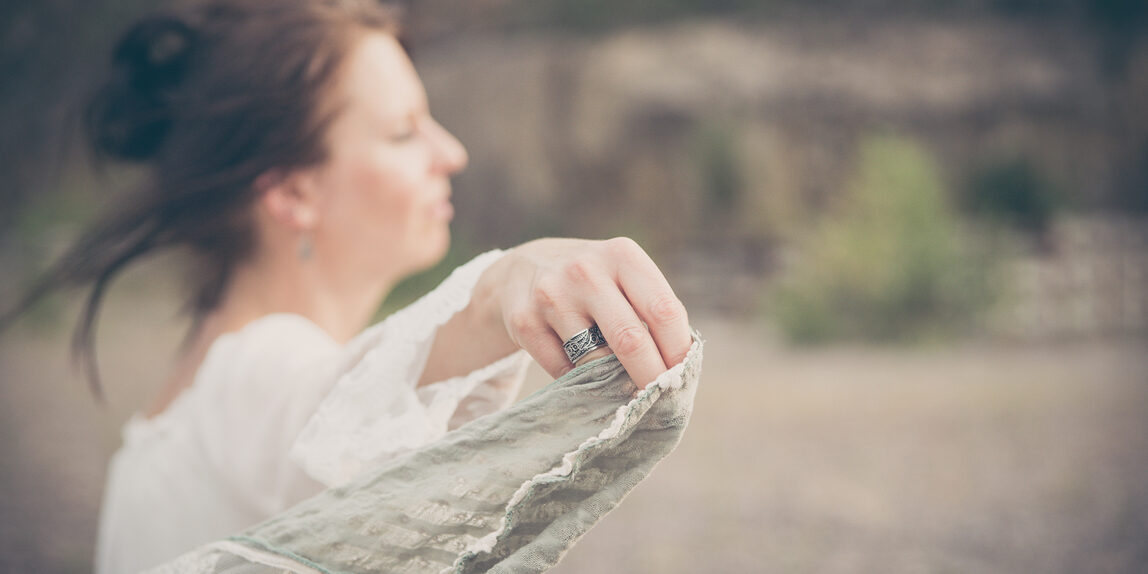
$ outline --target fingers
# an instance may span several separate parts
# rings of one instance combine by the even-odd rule
[[[643,388],[667,369],[655,340],[621,289],[608,263],[593,265],[576,262],[566,267],[563,280],[542,282],[535,295],[546,319],[560,339],[565,341],[592,324],[597,324],[609,345],[636,384]],[[594,356],[604,355],[603,350],[593,351]]]
[[[594,323],[593,319],[583,313],[562,313],[552,320],[552,327],[558,338],[564,343],[582,331],[587,329]],[[576,363],[571,365],[563,350],[563,359],[569,367],[579,366],[593,360],[614,353],[610,346],[605,346],[591,351],[580,357]]]
[[[507,320],[515,343],[530,354],[539,365],[552,377],[556,379],[568,372],[573,368],[565,354],[562,347],[562,340],[542,317],[528,308],[523,308],[514,312]]]
[[[588,313],[564,313],[557,316],[551,322],[553,331],[563,343],[596,323],[609,345],[589,352],[578,360],[577,366],[612,353],[616,355],[638,388],[643,388],[667,369],[651,336],[620,292],[616,291],[593,299]],[[557,370],[563,374],[572,367],[563,349],[561,360],[566,368]]]
[[[692,343],[687,312],[658,267],[634,242],[626,239],[614,240],[620,244],[614,248],[618,253],[618,282],[631,307],[646,324],[666,367],[680,363],[686,356]]]
[[[562,343],[596,323],[610,346],[587,353],[580,363],[614,352],[637,386],[644,388],[670,366],[681,363],[690,348],[691,339],[686,311],[655,264],[636,243],[628,239],[614,239],[603,242],[564,240],[541,241],[523,246],[529,252],[520,260],[523,280],[513,282],[512,296],[506,300],[515,311],[504,317],[511,338],[531,355],[551,376],[560,377],[573,368],[562,347]]]
[[[642,389],[667,369],[655,341],[626,298],[617,288],[588,301],[588,309],[610,346],[637,386]]]
[[[582,266],[575,265],[572,270],[568,269],[563,280],[540,281],[536,283],[532,297],[535,306],[539,309],[542,321],[550,331],[557,344],[557,353],[547,353],[553,356],[555,370],[546,369],[552,374],[556,372],[563,374],[576,366],[570,362],[563,348],[563,343],[594,324],[594,319],[585,309],[585,300],[587,296],[593,298],[595,293],[617,289],[604,273]],[[579,358],[577,365],[611,354],[612,350],[607,346],[592,351]]]
[[[575,365],[571,363],[563,348],[563,343],[592,324],[592,320],[588,318],[572,318],[558,321],[556,326],[552,326],[544,320],[531,321],[529,327],[521,321],[518,328],[520,333],[532,333],[520,336],[519,346],[528,352],[551,377],[558,378],[564,375],[577,366],[608,355],[613,352],[609,346],[601,347],[583,355]]]

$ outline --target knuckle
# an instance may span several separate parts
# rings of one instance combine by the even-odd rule
[[[647,344],[648,334],[644,327],[639,324],[629,322],[616,326],[613,330],[613,339],[609,344],[615,352],[620,355],[633,355],[642,351]]]
[[[516,342],[521,344],[527,341],[536,334],[538,322],[533,313],[525,309],[518,309],[509,313],[507,319],[507,323]]]
[[[576,284],[588,285],[594,283],[594,265],[589,261],[585,259],[576,259],[564,265],[564,274],[570,281]]]
[[[648,307],[649,315],[652,320],[661,324],[671,324],[676,323],[686,318],[687,312],[681,301],[672,295],[662,295],[654,298]]]
[[[556,306],[559,295],[559,289],[553,280],[549,280],[545,278],[541,278],[534,283],[531,294],[534,304],[544,309],[552,309]]]
[[[637,242],[628,237],[615,237],[604,242],[606,250],[612,255],[623,258],[629,258],[644,254],[644,252]]]

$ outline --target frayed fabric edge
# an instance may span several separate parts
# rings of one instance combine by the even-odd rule
[[[596,435],[585,440],[574,450],[563,455],[561,462],[546,472],[538,474],[524,482],[511,497],[507,503],[499,528],[471,544],[461,553],[452,566],[441,570],[441,574],[462,574],[466,565],[481,553],[491,553],[502,537],[514,526],[517,507],[526,501],[531,491],[541,485],[569,479],[578,468],[581,456],[595,447],[618,436],[633,413],[642,406],[652,405],[664,391],[680,389],[683,385],[687,366],[696,362],[705,344],[696,330],[692,334],[693,341],[685,359],[660,375],[625,404],[618,407],[610,424]]]

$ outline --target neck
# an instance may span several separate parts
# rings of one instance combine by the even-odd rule
[[[236,269],[226,290],[220,306],[204,319],[203,330],[211,339],[219,334],[238,330],[251,321],[273,313],[289,313],[301,315],[312,321],[340,343],[345,343],[365,327],[380,303],[397,281],[397,277],[378,280],[364,280],[357,269],[342,269],[323,264],[321,258],[314,257],[303,259],[293,251],[267,254]]]
[[[162,412],[180,391],[191,383],[212,342],[221,334],[238,331],[252,321],[273,313],[293,313],[307,318],[324,330],[337,342],[345,343],[364,328],[379,304],[401,276],[397,273],[387,280],[368,281],[354,274],[355,270],[320,264],[321,257],[301,261],[295,251],[266,254],[237,268],[227,287],[220,305],[206,316],[186,341],[166,384],[147,411],[149,416]]]

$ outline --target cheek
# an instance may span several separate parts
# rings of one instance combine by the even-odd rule
[[[349,241],[359,242],[377,248],[384,245],[396,245],[407,234],[412,226],[418,225],[421,206],[417,173],[412,167],[413,162],[404,162],[393,154],[388,157],[364,157],[354,162],[348,162],[344,167],[339,187],[336,191],[339,206],[332,206],[333,224],[343,226]]]
[[[400,167],[388,165],[369,165],[358,171],[353,182],[363,214],[378,220],[384,219],[393,223],[401,223],[409,214],[417,201],[416,189],[410,177]]]

